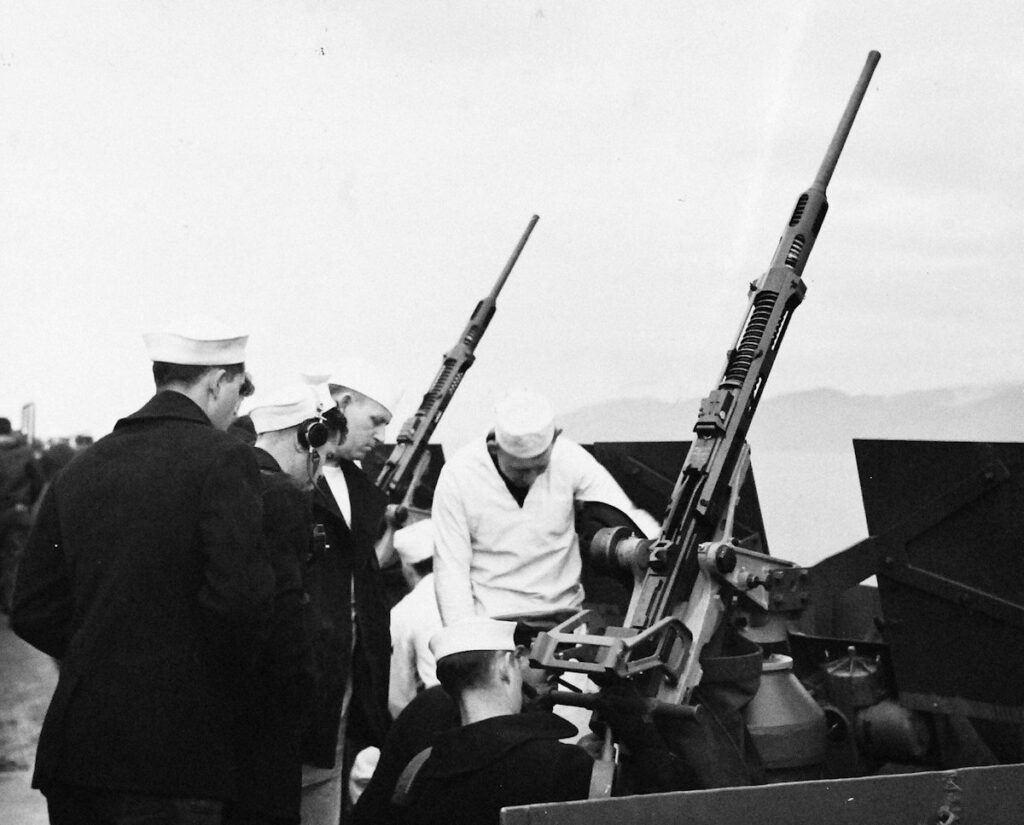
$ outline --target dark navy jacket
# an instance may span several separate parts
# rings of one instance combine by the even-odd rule
[[[351,499],[352,527],[346,523],[326,481],[321,478],[314,501],[314,520],[325,527],[326,548],[315,557],[307,572],[307,589],[311,598],[314,655],[317,665],[317,693],[303,740],[303,762],[322,768],[333,767],[344,688],[351,674],[353,689],[348,730],[364,745],[381,745],[390,723],[387,702],[391,647],[389,609],[374,545],[381,531],[387,499],[358,466],[348,461],[340,463]],[[352,593],[355,599],[356,625],[352,626]],[[357,644],[352,652],[353,630]]]
[[[303,571],[313,549],[313,526],[310,494],[302,489],[264,449],[255,449],[260,471],[264,513],[264,531],[275,576],[274,610],[266,638],[255,653],[252,678],[242,695],[237,744],[237,778],[239,802],[230,810],[229,822],[250,822],[262,815],[283,822],[299,823],[301,776],[300,733],[313,688],[313,667],[307,625],[308,597],[304,590]]]
[[[494,717],[451,730],[437,737],[430,755],[412,782],[410,804],[399,811],[399,821],[408,825],[498,825],[501,807],[580,799],[587,798],[594,761],[582,748],[557,741],[576,733],[576,728],[560,717],[546,711]]]
[[[461,725],[458,707],[439,684],[419,692],[396,718],[389,730],[373,775],[353,810],[353,824],[358,825],[396,825],[399,813],[392,802],[398,780],[406,766],[423,749],[432,745],[437,735],[457,728]]]
[[[58,476],[46,494],[22,563],[15,592],[12,627],[24,640],[61,661],[59,681],[42,728],[33,783],[38,788],[69,785],[175,797],[232,798],[235,794],[232,730],[237,705],[272,608],[274,577],[262,536],[263,516],[257,465],[251,448],[215,428],[197,405],[181,393],[163,391],[154,396],[141,410],[117,422],[113,432],[76,457]]]

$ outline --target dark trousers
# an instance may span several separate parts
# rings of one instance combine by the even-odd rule
[[[159,797],[112,791],[63,787],[51,789],[46,792],[50,825],[222,825],[224,804],[221,800]]]

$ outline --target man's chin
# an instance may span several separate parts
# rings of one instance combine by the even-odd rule
[[[374,443],[351,451],[346,451],[350,460],[355,461],[362,461],[377,451],[383,450],[383,444]]]
[[[337,466],[346,461],[361,461],[369,452],[369,450],[362,452],[354,452],[346,451],[345,453],[337,452],[329,454],[327,458],[329,463]]]

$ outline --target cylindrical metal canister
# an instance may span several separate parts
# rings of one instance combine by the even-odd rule
[[[760,689],[745,710],[746,723],[761,756],[769,781],[782,781],[818,778],[825,757],[827,729],[824,712],[792,673],[793,658],[774,653],[763,661]]]

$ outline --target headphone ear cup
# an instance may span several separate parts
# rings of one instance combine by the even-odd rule
[[[329,438],[330,432],[326,423],[320,418],[306,420],[298,429],[298,443],[301,448],[307,450],[315,450],[325,445]]]
[[[317,449],[324,446],[330,438],[330,430],[326,423],[319,418],[315,423],[311,425],[307,433],[307,438],[312,448]]]

